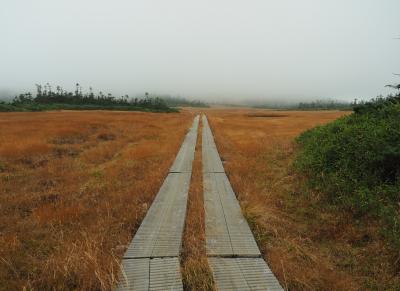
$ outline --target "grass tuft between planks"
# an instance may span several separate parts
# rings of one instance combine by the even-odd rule
[[[202,175],[202,152],[201,148],[202,142],[202,126],[200,117],[197,143],[193,165],[191,185],[189,191],[187,214],[185,222],[185,229],[183,235],[183,245],[181,261],[181,266],[184,288],[184,290],[188,290],[192,291],[197,290],[214,290],[212,273],[207,260],[205,246],[205,218],[203,192]]]

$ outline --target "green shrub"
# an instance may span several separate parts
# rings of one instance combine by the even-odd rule
[[[296,168],[307,176],[311,187],[325,194],[328,202],[353,211],[356,216],[368,215],[382,219],[386,225],[385,231],[400,247],[400,217],[399,213],[400,191],[400,109],[399,96],[391,96],[385,99],[380,98],[364,104],[355,109],[355,113],[337,120],[324,126],[320,126],[305,132],[296,139],[301,149],[295,163]]]

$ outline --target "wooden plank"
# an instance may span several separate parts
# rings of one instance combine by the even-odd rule
[[[207,259],[209,263],[213,274],[214,282],[217,289],[223,291],[227,290],[236,291],[244,291],[251,290],[245,279],[239,267],[232,258],[216,258],[212,257]]]
[[[203,173],[203,179],[205,206],[205,221],[206,243],[206,251],[209,256],[237,256],[258,257],[261,255],[247,222],[241,213],[241,209],[227,177],[224,173]]]
[[[263,259],[243,258],[237,258],[236,261],[240,268],[242,272],[243,276],[248,284],[251,290],[262,290],[279,291],[283,290],[283,289],[274,275],[266,263]]]
[[[240,206],[237,200],[227,176],[223,173],[213,173],[214,179],[217,190],[225,216],[226,223],[229,231],[229,234],[234,256],[238,256],[257,257],[261,255],[253,235],[245,218],[243,217]]]
[[[165,180],[143,221],[126,252],[123,258],[144,258],[178,256],[180,252],[181,240],[186,212],[187,196],[191,177],[191,173],[170,173]]]
[[[151,259],[150,264],[150,286],[149,290],[158,290],[162,291],[167,290],[183,290],[182,279],[181,279],[179,258],[175,257],[173,258],[157,258]]]
[[[203,172],[208,173],[224,173],[224,168],[217,151],[215,148],[204,146],[203,148],[202,146],[203,166]]]
[[[155,242],[153,251],[152,252],[152,257],[179,256],[181,244],[181,239],[184,227],[184,223],[186,215],[186,210],[188,190],[189,190],[190,178],[191,178],[189,173],[185,173],[180,175],[181,180],[184,180],[184,187],[180,183],[179,187],[183,190],[182,191],[181,195],[176,196],[176,198],[171,202],[169,211],[165,213],[162,225],[161,225],[157,239]]]
[[[150,274],[149,270],[150,270],[150,258],[142,258],[140,259],[132,259],[122,260],[122,266],[121,273],[119,277],[119,283],[116,289],[118,291],[145,291],[149,290]]]
[[[205,222],[206,244],[206,251],[208,255],[227,256],[232,255],[233,253],[232,245],[230,239],[228,227],[226,221],[222,203],[219,196],[218,189],[216,186],[216,182],[214,178],[215,174],[213,173],[204,173],[203,176],[204,200],[205,208]]]
[[[212,132],[210,127],[206,116],[204,115],[202,116],[203,130],[202,134],[203,140],[203,141],[202,145],[216,148],[216,145],[213,137]]]
[[[203,168],[203,172],[208,173],[225,173],[224,168],[216,147],[213,136],[206,117],[203,114],[202,120],[203,124],[202,139],[202,150]]]
[[[228,290],[232,291],[239,290],[258,290],[279,291],[283,290],[279,283],[263,259],[259,258],[220,258],[210,257],[208,260],[212,270],[217,290],[223,291]]]
[[[183,290],[182,281],[180,271],[179,259],[175,257],[176,258],[156,258],[152,259],[148,258],[132,259],[124,259],[122,263],[122,268],[120,277],[120,281],[116,289],[119,291],[127,291],[172,290]]]
[[[170,172],[173,173],[192,172],[192,164],[194,157],[195,148],[197,139],[198,126],[199,122],[199,116],[197,115],[194,120],[192,126],[186,136],[173,164],[170,169]]]
[[[181,241],[186,213],[187,199],[191,175],[198,130],[199,116],[196,116],[191,128],[186,136],[173,165],[169,173],[161,187],[125,254],[122,263],[122,270],[117,290],[183,290],[178,257],[180,253]]]
[[[228,178],[224,172],[219,170],[217,160],[215,157],[218,153],[207,119],[203,115],[203,181],[205,208],[206,251],[213,274],[217,290],[273,290],[271,291],[283,290],[275,277],[263,259],[254,238],[249,226],[242,214],[240,206]]]

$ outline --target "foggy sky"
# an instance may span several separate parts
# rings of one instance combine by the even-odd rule
[[[91,86],[98,90],[120,94],[136,94],[146,92],[184,95],[207,100],[296,99],[334,98],[339,99],[369,98],[392,92],[382,86],[400,80],[391,73],[400,72],[400,40],[394,39],[400,36],[400,0],[213,0],[125,0],[104,1],[100,0],[1,0],[0,11],[0,90],[34,91],[34,84],[48,82],[72,90],[75,83],[79,82],[86,89]]]

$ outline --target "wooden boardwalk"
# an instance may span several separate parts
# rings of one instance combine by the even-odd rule
[[[171,258],[157,258],[123,259],[123,271],[117,290],[127,290],[131,291],[142,290],[158,290],[162,291],[167,290],[183,290],[180,270],[179,257],[175,257]]]
[[[126,252],[122,262],[122,272],[117,290],[183,290],[179,260],[182,236],[186,214],[186,207],[198,130],[199,116],[196,116],[192,126],[187,135],[165,180]],[[203,115],[203,128],[202,143],[205,214],[206,250],[217,290],[282,290],[281,286],[263,259],[247,222],[241,213],[241,209],[224,169],[207,118]]]
[[[217,149],[211,130],[209,126],[207,118],[203,115],[202,121],[203,125],[202,136],[202,153],[203,169],[203,173],[225,173],[223,165],[219,155]]]
[[[197,136],[199,121],[199,116],[196,116],[191,129],[186,136],[173,164],[170,170],[170,173],[185,173],[183,172],[192,173],[192,164],[194,157],[195,148],[197,140]]]
[[[187,198],[190,182],[198,129],[199,116],[196,116],[192,126],[185,138],[170,171],[127,250],[123,258],[122,267],[122,272],[117,290],[183,290],[180,271],[179,258],[181,246],[181,241],[186,213]]]
[[[203,157],[203,182],[205,206],[205,216],[206,250],[209,263],[213,273],[215,283],[218,290],[283,290],[275,277],[261,256],[260,252],[247,222],[241,213],[241,209],[224,170],[223,165],[218,153],[211,130],[208,123],[207,118],[203,115],[202,123],[203,123],[202,149]]]
[[[283,290],[279,283],[265,262],[262,258],[241,258],[209,258],[208,260],[212,269],[215,282],[218,290],[260,290],[279,291]]]
[[[203,180],[205,206],[206,248],[208,256],[225,256],[230,257],[235,256],[258,257],[261,255],[248,224],[241,213],[241,209],[227,177],[225,173],[203,173]]]
[[[183,230],[186,211],[187,194],[189,189],[191,173],[169,173],[152,204],[134,237],[125,254],[123,259],[144,258],[167,257],[175,257],[179,256],[181,241],[181,235]]]

